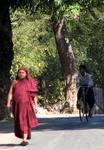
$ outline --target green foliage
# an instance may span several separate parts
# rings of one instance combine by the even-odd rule
[[[66,19],[69,20],[73,18],[75,18],[80,15],[80,12],[82,8],[81,7],[78,3],[74,3],[76,4],[70,5],[65,9],[64,13],[64,17],[68,18]]]
[[[92,12],[82,10],[80,16],[79,20],[74,20],[70,21],[69,25],[72,27],[70,28],[72,43],[75,54],[77,67],[80,63],[84,63],[86,64],[93,75],[95,85],[99,86],[104,87],[103,82],[104,71],[101,69],[104,67],[103,63],[104,65],[104,11],[103,7],[99,7],[101,8],[94,8],[92,9],[93,13],[92,15]]]
[[[30,16],[30,18],[28,13],[27,15],[25,11],[15,11],[17,12],[13,13],[12,19],[13,33],[14,51],[14,59],[12,67],[13,69],[14,67],[13,71],[14,73],[14,68],[17,72],[17,68],[21,65],[25,65],[27,68],[31,68],[31,71],[34,76],[39,75],[40,75],[45,67],[46,67],[44,55],[45,51],[46,48],[47,50],[47,46],[50,46],[50,42],[51,41],[55,42],[53,40],[48,33],[45,28],[46,24],[48,24],[48,20],[49,20],[48,16],[42,16],[45,18],[41,20],[41,18],[34,21],[34,16]],[[50,39],[50,41],[49,42],[48,39],[49,37]],[[14,76],[12,72],[11,71],[13,77]],[[17,65],[18,63],[18,67]]]
[[[63,83],[61,73],[60,65],[57,52],[53,33],[51,28],[50,27],[50,19],[49,15],[42,14],[38,13],[31,15],[25,11],[20,9],[21,10],[16,10],[15,12],[11,13],[12,25],[13,33],[14,53],[14,59],[12,63],[11,72],[11,78],[14,79],[16,75],[17,71],[20,66],[26,66],[29,70],[33,77],[39,78],[40,98],[41,99],[45,99],[43,98],[44,96],[45,90],[48,90],[49,99],[50,101],[54,101],[57,99],[63,99]],[[44,77],[44,73],[48,73],[48,86],[44,89],[41,82],[43,82]]]
[[[48,72],[48,80],[50,87],[48,87],[49,94],[52,100],[56,97],[60,99],[60,95],[63,100],[63,86],[62,77],[60,71],[60,66],[56,49],[53,32],[51,26],[52,20],[65,18],[67,22],[67,26],[69,30],[69,37],[75,54],[76,62],[77,67],[81,63],[87,64],[93,74],[94,80],[97,85],[103,86],[102,84],[104,72],[102,70],[104,62],[103,56],[104,56],[103,44],[104,38],[104,10],[103,6],[104,2],[103,0],[99,1],[100,0],[45,0],[41,1],[31,0],[31,5],[27,5],[31,8],[33,15],[31,15],[22,10],[18,10],[14,13],[12,15],[13,34],[14,48],[15,55],[11,71],[12,77],[14,77],[19,66],[24,65],[28,67],[33,76],[43,77],[44,72]],[[99,64],[101,64],[100,66],[99,68]]]

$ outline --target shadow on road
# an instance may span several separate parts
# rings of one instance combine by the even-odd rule
[[[10,143],[12,144],[0,144],[0,148],[12,147],[19,146],[21,145],[19,144],[14,144]]]
[[[50,130],[50,131],[57,130],[80,130],[95,129],[104,129],[104,115],[99,115],[95,116],[88,121],[90,122],[83,121],[85,122],[80,122],[79,117],[59,117],[55,118],[57,117],[51,118],[39,118],[39,121],[40,125],[35,129],[33,129],[33,132],[43,131]],[[13,132],[14,129],[13,120],[10,121],[0,122],[0,133],[5,133],[3,134]]]
[[[14,130],[14,126],[13,119],[9,120],[1,121],[0,124],[0,133],[7,133],[15,131]]]
[[[98,115],[100,116],[95,116],[90,119],[89,122],[86,122],[86,119],[84,122],[80,122],[79,117],[70,117],[64,118],[66,117],[58,118],[41,118],[39,119],[40,125],[38,128],[34,129],[34,131],[49,130],[80,130],[95,129],[104,129],[104,116]]]

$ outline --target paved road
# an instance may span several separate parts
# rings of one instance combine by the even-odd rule
[[[104,115],[96,115],[98,116],[94,116],[88,123],[86,122],[81,123],[79,120],[80,119],[76,116],[60,116],[54,117],[56,116],[47,117],[47,116],[39,119],[40,123],[40,125],[37,129],[33,130],[32,131],[32,140],[31,140],[29,145],[25,147],[18,146],[20,145],[18,144],[22,141],[21,140],[15,137],[13,133],[13,122],[1,122],[0,125],[0,150],[26,150],[104,150]]]

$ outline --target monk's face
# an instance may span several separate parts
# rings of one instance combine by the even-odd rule
[[[26,74],[27,75],[25,71],[23,70],[19,70],[18,75],[19,79],[23,79],[26,78]]]

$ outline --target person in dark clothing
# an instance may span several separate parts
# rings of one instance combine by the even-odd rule
[[[77,85],[79,88],[77,96],[77,107],[79,107],[78,102],[79,104],[79,99],[81,99],[83,95],[83,87],[85,87],[85,99],[88,104],[90,109],[89,110],[89,114],[91,117],[92,113],[92,109],[95,103],[95,98],[93,88],[93,81],[91,75],[92,74],[87,73],[87,70],[85,65],[80,65],[79,68],[79,73],[77,79]]]

